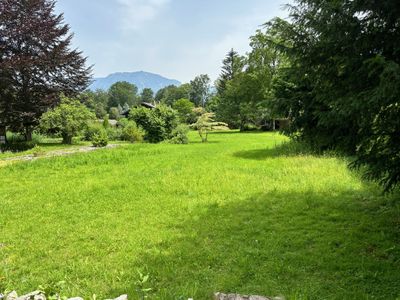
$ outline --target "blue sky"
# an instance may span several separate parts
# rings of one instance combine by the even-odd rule
[[[147,71],[160,74],[167,77],[187,82],[199,74],[209,74],[212,80],[216,79],[220,71],[221,61],[231,47],[242,53],[249,50],[248,39],[262,24],[275,16],[286,17],[288,13],[282,8],[289,0],[127,0],[58,0],[57,5],[58,12],[64,12],[66,22],[70,24],[72,30],[75,34],[73,42],[89,59],[89,63],[94,65],[94,76],[101,77],[116,72]]]

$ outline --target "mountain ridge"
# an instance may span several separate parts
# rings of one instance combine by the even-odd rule
[[[111,86],[113,84],[120,81],[125,81],[134,84],[139,88],[139,92],[146,88],[151,88],[155,93],[159,90],[165,87],[170,85],[174,85],[178,86],[182,83],[179,81],[174,79],[170,79],[158,74],[144,71],[138,71],[134,72],[116,72],[109,75],[105,77],[100,77],[94,78],[88,89],[93,91],[99,89],[104,90],[108,90]]]

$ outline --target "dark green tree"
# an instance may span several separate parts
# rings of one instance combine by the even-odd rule
[[[232,48],[228,53],[223,61],[222,71],[216,83],[216,85],[219,96],[222,96],[226,88],[227,82],[234,79],[236,76],[242,72],[245,65],[245,59],[241,56]]]
[[[91,72],[86,66],[86,60],[79,51],[70,49],[72,36],[68,25],[64,23],[63,14],[55,14],[55,0],[26,0],[22,1],[10,0],[1,0],[0,5],[0,105],[0,134],[4,133],[6,126],[15,130],[25,129],[26,140],[31,140],[32,129],[37,125],[42,114],[59,102],[61,93],[71,96],[80,93],[88,86]]]
[[[138,105],[139,103],[138,88],[133,84],[126,82],[117,82],[111,86],[108,92],[109,99],[108,102],[108,108],[114,107],[118,107],[118,105],[123,106],[124,104],[128,104],[130,106]]]
[[[155,99],[158,103],[162,103],[171,106],[175,103],[174,102],[180,99],[189,97],[190,88],[191,88],[189,84],[182,84],[182,85],[178,87],[174,85],[169,86],[162,89],[158,91],[155,97]]]
[[[154,93],[152,89],[150,88],[144,88],[142,92],[141,93],[141,102],[145,102],[149,103],[153,102],[154,98]]]

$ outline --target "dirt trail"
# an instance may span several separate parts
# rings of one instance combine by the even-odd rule
[[[0,160],[0,167],[12,163],[22,161],[30,161],[43,158],[49,158],[53,157],[64,156],[79,153],[84,153],[94,151],[101,149],[110,149],[115,148],[119,146],[118,144],[110,144],[105,147],[101,148],[97,148],[92,146],[83,146],[76,148],[70,149],[68,148],[57,150],[47,152],[41,155],[37,155],[33,154],[18,156],[1,159]]]

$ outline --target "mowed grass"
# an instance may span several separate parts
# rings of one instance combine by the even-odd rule
[[[0,288],[28,292],[46,283],[67,282],[61,292],[68,296],[80,295],[88,299],[95,293],[100,300],[128,293],[131,299],[138,299],[138,271],[150,275],[145,287],[152,288],[148,299],[210,299],[215,291],[276,296],[282,295],[289,299],[397,299],[400,295],[400,214],[398,193],[386,196],[373,184],[362,181],[357,173],[348,170],[346,161],[336,157],[299,154],[284,143],[287,139],[277,134],[265,133],[233,133],[212,133],[209,144],[201,144],[193,132],[190,145],[128,145],[115,149],[15,164],[0,169]]]

